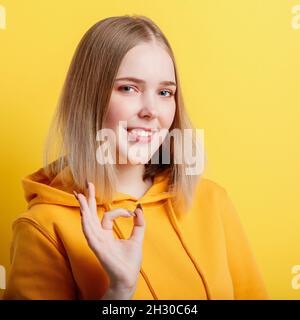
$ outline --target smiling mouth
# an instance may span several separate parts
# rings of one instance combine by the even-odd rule
[[[141,129],[127,128],[127,132],[133,134],[143,137],[151,136],[153,133],[153,131],[145,130]]]
[[[128,139],[129,141],[144,142],[149,142],[151,141],[153,136],[157,131],[158,130],[151,130],[153,129],[147,130],[146,130],[138,128],[126,128],[126,129],[128,133]]]

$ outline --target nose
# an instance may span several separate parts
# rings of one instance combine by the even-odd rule
[[[158,116],[157,103],[155,100],[155,97],[151,96],[151,94],[145,94],[144,97],[143,101],[142,99],[143,106],[139,112],[138,115],[143,118],[145,117],[150,118],[150,119],[155,118]]]

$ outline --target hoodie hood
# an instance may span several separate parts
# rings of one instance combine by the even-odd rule
[[[34,172],[22,178],[21,180],[24,191],[24,195],[28,205],[28,209],[34,205],[43,203],[76,207],[80,207],[78,201],[74,198],[73,191],[74,182],[70,168],[67,166],[52,179],[49,179],[46,174],[44,168],[41,168]],[[113,203],[129,200],[137,201],[142,204],[145,203],[154,203],[161,200],[171,198],[173,194],[168,190],[169,172],[164,172],[155,176],[153,184],[141,198],[136,198],[126,193],[116,192],[113,198]],[[106,207],[112,207],[108,204],[100,203],[97,197],[96,198],[97,205],[102,205]],[[65,178],[65,185],[62,181],[62,174]]]

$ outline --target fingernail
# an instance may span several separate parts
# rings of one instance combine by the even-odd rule
[[[143,212],[143,210],[142,206],[139,202],[136,207],[141,209]]]
[[[137,216],[136,213],[129,210],[127,210],[130,215],[133,216]]]
[[[76,199],[78,200],[78,196],[77,192],[73,190],[73,193]]]

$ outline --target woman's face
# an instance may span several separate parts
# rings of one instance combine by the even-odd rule
[[[124,57],[119,68],[111,95],[104,127],[112,129],[115,133],[116,139],[116,160],[118,164],[118,157],[132,164],[145,164],[150,160],[155,151],[159,148],[172,124],[174,118],[176,106],[175,99],[176,83],[173,62],[169,55],[160,45],[153,43],[141,43],[130,50]],[[151,132],[141,130],[131,130],[138,127],[155,130]],[[141,80],[127,79],[120,79],[123,78],[135,78]]]

